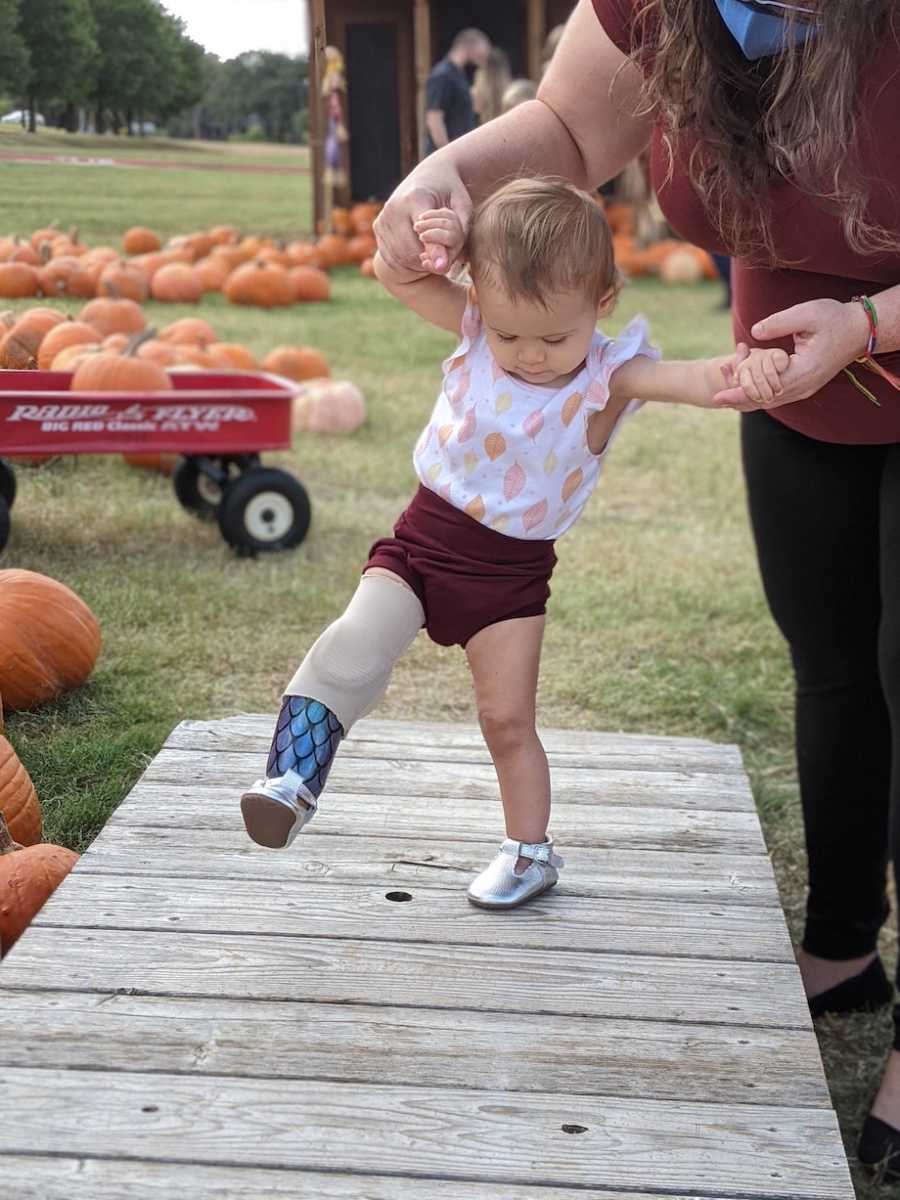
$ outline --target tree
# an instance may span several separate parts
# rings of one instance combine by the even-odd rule
[[[83,103],[91,92],[99,60],[94,17],[88,0],[27,0],[20,11],[20,31],[30,53],[31,66],[27,89],[30,131],[35,133],[37,105],[57,100],[74,104]]]
[[[19,29],[19,0],[0,0],[0,92],[15,97],[25,96],[31,73],[30,53]]]

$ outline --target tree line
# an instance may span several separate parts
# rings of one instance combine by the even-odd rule
[[[307,98],[306,60],[268,52],[248,52],[224,63],[186,35],[183,21],[168,12],[159,0],[0,0],[0,93],[25,112],[28,127],[34,132],[39,112],[49,124],[76,131],[87,123],[98,133],[114,130],[141,131],[150,120],[178,135],[223,138],[242,133],[279,141],[300,141],[304,135]]]

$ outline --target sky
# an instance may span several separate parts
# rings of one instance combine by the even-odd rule
[[[251,50],[270,50],[293,55],[307,52],[307,16],[305,0],[163,0],[164,7],[172,14],[185,20],[187,35],[223,60]]]

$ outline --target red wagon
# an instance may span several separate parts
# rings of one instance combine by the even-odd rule
[[[260,451],[290,448],[293,387],[286,379],[262,373],[172,373],[174,389],[168,392],[70,392],[71,372],[0,371],[0,455],[21,455],[173,452],[182,456],[173,474],[174,491],[183,507],[197,517],[217,520],[223,539],[238,552],[247,554],[291,548],[303,540],[310,524],[310,502],[305,487],[289,472],[260,465]],[[0,458],[0,551],[6,543],[17,485],[10,462]]]

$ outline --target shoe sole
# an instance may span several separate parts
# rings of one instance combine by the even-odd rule
[[[467,899],[474,905],[482,909],[496,911],[509,910],[520,907],[543,895],[556,886],[558,880],[549,884],[545,887],[524,899],[511,904],[499,904],[489,903],[476,899],[467,892]]]
[[[286,805],[261,793],[247,792],[241,796],[240,806],[246,830],[251,839],[258,844],[267,848],[284,848],[291,842],[294,829],[302,815],[297,813]]]

